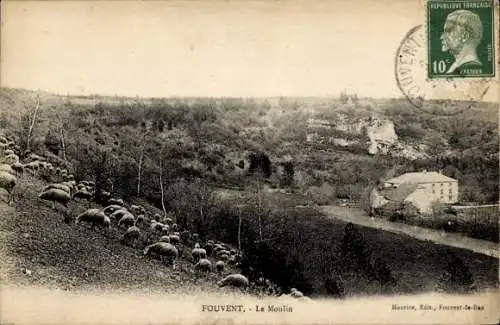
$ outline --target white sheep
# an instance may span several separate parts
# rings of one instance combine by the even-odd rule
[[[297,298],[304,297],[303,293],[295,288],[291,288],[290,292],[290,296],[294,298]]]
[[[0,164],[0,171],[6,172],[13,175],[17,175],[16,174],[15,170],[10,166],[12,165],[6,164]]]
[[[127,211],[127,209],[119,205],[109,205],[103,209],[103,212],[108,215],[109,214],[111,214],[118,210],[123,210]]]
[[[14,151],[10,149],[6,149],[4,152],[4,156],[9,156],[7,155],[15,154],[15,153]]]
[[[178,225],[175,223],[171,225],[171,230],[175,232],[176,231],[178,231]]]
[[[15,154],[10,154],[6,156],[5,156],[3,160],[8,164],[11,165],[19,162],[19,157]]]
[[[94,195],[86,190],[79,190],[73,194],[73,198],[77,198],[81,199],[90,200],[93,196]]]
[[[181,240],[179,236],[177,235],[171,234],[173,235],[169,235],[170,241],[172,244],[176,244],[177,245],[181,243]]]
[[[51,183],[43,188],[42,192],[49,191],[47,190],[53,189],[57,189],[62,190],[68,193],[69,195],[71,192],[71,188],[66,185],[58,183]]]
[[[155,232],[160,232],[160,234],[163,230],[164,225],[161,223],[154,220],[151,221],[150,229]]]
[[[109,204],[113,205],[117,205],[124,206],[124,201],[121,199],[116,199],[112,198],[110,199],[109,200]]]
[[[124,234],[121,239],[121,243],[124,244],[128,244],[132,242],[132,246],[134,246],[137,241],[139,240],[141,233],[140,229],[139,228],[135,226],[130,226]]]
[[[224,271],[225,267],[225,262],[220,260],[216,262],[216,270],[220,273],[222,273]]]
[[[111,224],[110,218],[103,213],[100,209],[89,209],[83,213],[78,216],[75,223],[78,224],[81,222],[86,222],[91,223],[93,229],[97,225],[102,227],[108,229],[110,228]]]
[[[18,174],[22,174],[24,170],[24,165],[22,163],[18,162],[11,165],[11,166],[14,171]]]
[[[10,196],[9,192],[5,189],[4,188],[0,188],[0,202],[10,203]]]
[[[123,216],[118,222],[118,226],[122,226],[123,225],[129,227],[134,225],[135,224],[135,220],[134,216],[130,213],[128,213],[124,215]]]
[[[130,214],[130,212],[124,209],[119,209],[115,211],[110,215],[110,218],[116,220],[117,222],[121,221],[119,220],[125,216],[125,215]]]
[[[141,213],[144,208],[141,207],[137,205],[131,205],[130,208],[131,212],[134,213],[138,214]]]
[[[211,272],[212,268],[212,264],[211,261],[205,258],[201,259],[195,264],[195,270],[206,272]]]
[[[191,253],[195,261],[198,261],[200,259],[205,258],[207,257],[206,250],[201,248],[194,248]]]
[[[40,199],[50,201],[52,202],[52,209],[56,208],[55,207],[55,202],[57,202],[61,204],[66,208],[68,208],[68,203],[71,199],[69,193],[63,190],[54,188],[52,188],[42,192],[39,196]]]
[[[166,258],[168,264],[173,264],[174,260],[178,257],[178,252],[177,248],[173,245],[169,243],[162,242],[158,242],[148,246],[144,249],[144,255],[149,255],[153,253],[160,256],[161,261],[164,262]]]
[[[159,240],[159,242],[163,242],[170,243],[170,239],[168,235],[163,235],[165,236],[161,236]]]
[[[135,223],[135,225],[144,224],[145,220],[145,216],[142,214],[141,214],[137,216]]]
[[[230,286],[240,288],[244,288],[248,287],[249,283],[248,279],[244,276],[241,274],[230,274],[223,279],[217,283],[219,287]]]
[[[17,183],[17,177],[12,174],[4,171],[0,171],[0,188],[5,188],[3,189],[7,190],[10,194]]]

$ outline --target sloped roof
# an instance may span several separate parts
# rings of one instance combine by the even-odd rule
[[[416,184],[427,183],[446,182],[457,181],[454,179],[437,172],[414,172],[410,173],[406,173],[394,178],[384,181],[388,183],[403,184]]]
[[[382,193],[387,200],[398,202],[402,202],[412,193],[418,188],[418,184],[402,184],[396,188],[384,190]]]

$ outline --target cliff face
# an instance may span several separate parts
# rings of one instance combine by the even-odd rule
[[[429,156],[425,153],[426,146],[422,144],[414,145],[405,143],[400,140],[395,130],[394,122],[388,119],[375,117],[365,118],[352,118],[339,113],[335,120],[329,120],[309,118],[308,123],[307,142],[333,145],[338,147],[347,148],[351,146],[362,146],[367,148],[367,153],[373,155],[378,154],[404,157],[412,159],[425,158]]]
[[[367,134],[370,140],[370,146],[367,151],[371,154],[375,154],[381,152],[387,155],[389,147],[397,142],[398,138],[394,128],[394,123],[389,120],[372,120],[366,128]]]

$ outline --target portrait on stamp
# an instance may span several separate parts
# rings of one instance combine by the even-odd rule
[[[482,65],[477,55],[477,47],[481,41],[483,33],[483,27],[480,16],[468,10],[458,10],[449,14],[446,19],[441,37],[442,43],[442,51],[448,51],[454,56],[455,60],[446,73],[449,74],[454,73],[459,69],[463,67],[477,67]]]
[[[495,75],[494,68],[494,47],[493,22],[493,7],[491,1],[429,1],[427,22],[428,30],[428,74],[429,78],[452,77],[491,77]]]

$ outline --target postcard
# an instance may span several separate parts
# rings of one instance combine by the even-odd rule
[[[38,1],[10,0],[2,2],[0,81],[0,324],[498,324],[500,320],[499,265],[499,11],[499,0],[443,0],[261,1],[257,0],[157,1]]]

